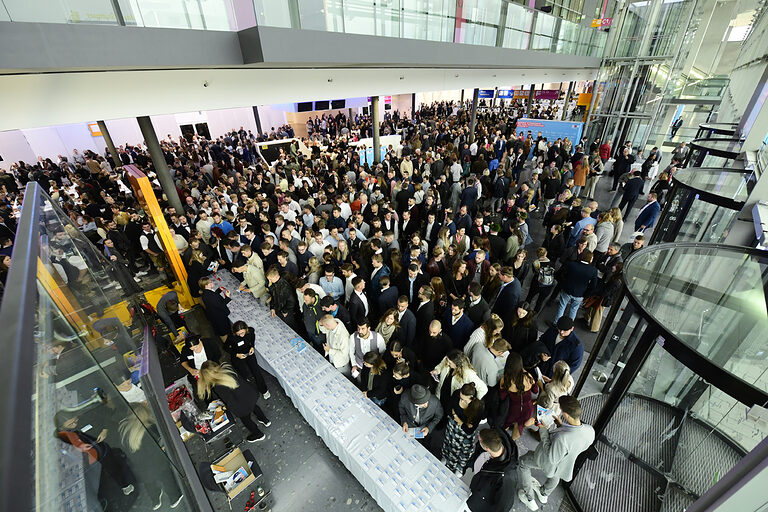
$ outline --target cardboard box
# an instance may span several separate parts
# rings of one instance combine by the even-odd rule
[[[220,460],[216,461],[215,465],[225,468],[225,470],[234,472],[241,468],[244,468],[248,476],[236,486],[229,491],[225,491],[230,500],[233,499],[248,487],[252,483],[256,480],[247,461],[239,448],[235,448],[234,450]]]

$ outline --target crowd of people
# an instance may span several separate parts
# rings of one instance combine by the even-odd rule
[[[241,282],[240,289],[263,301],[271,312],[307,340],[370,398],[458,475],[474,467],[470,510],[505,510],[515,495],[532,511],[545,501],[560,479],[570,480],[576,456],[594,441],[594,431],[581,421],[581,406],[571,395],[574,373],[582,364],[584,348],[574,329],[582,308],[588,330],[598,331],[603,313],[620,290],[623,260],[646,243],[643,233],[654,225],[675,171],[685,159],[686,147],[676,149],[670,165],[659,173],[660,152],[655,147],[646,158],[628,142],[615,149],[609,141],[547,140],[543,135],[516,129],[517,108],[481,112],[472,133],[467,105],[442,102],[424,106],[412,117],[386,112],[380,132],[402,135],[400,147],[388,146],[382,162],[371,165],[350,142],[373,134],[369,117],[338,115],[308,122],[310,155],[293,145],[273,162],[259,161],[256,142],[293,136],[289,125],[257,137],[241,128],[210,141],[198,136],[160,142],[183,207],[180,211],[161,200],[167,222],[189,276],[189,288],[202,302],[218,340],[190,336],[180,358],[200,399],[219,395],[250,430],[249,442],[265,438],[250,415],[269,426],[249,379],[266,399],[270,396],[253,354],[254,331],[243,323],[229,324],[228,298],[208,277],[213,269],[226,268]],[[147,275],[170,273],[157,233],[134,197],[121,167],[114,167],[111,154],[75,154],[13,164],[11,172],[0,173],[0,254],[10,254],[13,238],[13,210],[21,203],[21,186],[31,179],[40,183],[86,237],[102,251],[127,293],[137,292]],[[138,144],[117,147],[119,162],[135,164],[154,178],[154,167],[145,146]],[[527,430],[542,440],[536,450],[518,459],[516,442]],[[599,204],[595,193],[603,175],[610,176],[616,193],[611,204]],[[624,225],[641,195],[648,199],[635,218],[632,239],[623,238]],[[548,425],[536,414],[538,404],[554,414],[558,426]],[[78,271],[62,253],[58,270],[65,274]],[[541,484],[531,477],[531,468],[543,469],[548,481]],[[530,226],[540,224],[547,235],[535,241]],[[230,354],[233,365],[221,364],[222,348]],[[509,473],[515,473],[519,493],[510,488]],[[154,182],[158,199],[164,197],[158,181]],[[556,313],[541,317],[548,305]],[[540,334],[537,325],[549,326]]]

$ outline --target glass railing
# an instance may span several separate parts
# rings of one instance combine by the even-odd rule
[[[226,31],[231,30],[229,20],[230,4],[229,0],[79,0],[74,2],[66,0],[0,0],[0,21],[79,24],[117,25]]]
[[[348,33],[501,47],[515,49],[529,49],[584,56],[601,56],[607,40],[607,32],[597,28],[588,27],[504,0],[466,0],[458,6],[454,0],[328,0],[323,4],[308,0],[289,0],[285,2],[274,2],[270,0],[254,0],[257,25]]]
[[[0,426],[4,439],[13,438],[13,443],[0,443],[0,510],[152,510],[161,498],[166,509],[175,502],[177,511],[211,510],[168,410],[153,339],[136,301],[129,271],[108,260],[34,181],[27,186],[0,319],[4,332],[0,339],[0,348],[12,363],[14,372],[4,372],[1,383],[4,394],[3,408],[15,404],[14,411],[2,411]],[[16,485],[17,491],[12,497],[5,493]]]
[[[226,31],[247,28],[255,23],[262,26],[289,28],[501,47],[513,49],[529,49],[575,55],[601,57],[609,34],[602,29],[589,27],[503,0],[366,0],[251,0],[252,4],[227,0],[79,0],[75,2],[64,0],[0,0],[0,21],[114,25]]]

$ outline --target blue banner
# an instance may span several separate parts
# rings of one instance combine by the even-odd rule
[[[360,164],[363,165],[366,163],[372,167],[374,164],[374,152],[373,147],[367,147],[365,151],[361,150],[357,150],[360,158]],[[383,161],[386,154],[387,147],[381,146],[380,147],[381,158],[380,161]]]
[[[518,120],[516,131],[518,135],[522,132],[525,137],[529,130],[535,140],[539,132],[546,138],[548,142],[553,142],[558,138],[564,139],[567,136],[572,143],[574,148],[580,142],[583,130],[584,123],[580,122],[560,121],[556,121],[536,119],[523,119]]]
[[[494,90],[492,89],[483,89],[479,90],[479,98],[484,98],[489,99],[494,97]]]
[[[513,98],[513,90],[509,89],[499,89],[497,93],[497,98],[502,98],[509,99]]]

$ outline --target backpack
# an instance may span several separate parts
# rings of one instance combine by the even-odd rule
[[[554,268],[550,265],[544,267],[540,267],[538,275],[538,282],[540,286],[550,286],[555,282],[554,273]]]

